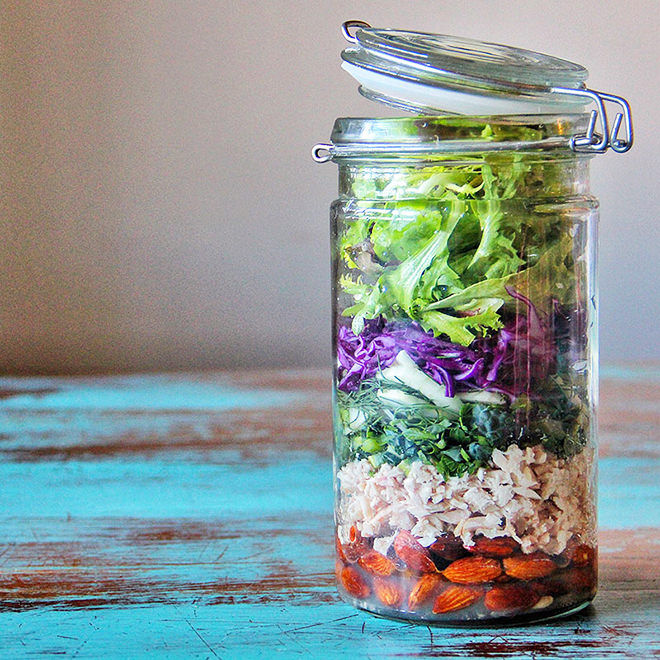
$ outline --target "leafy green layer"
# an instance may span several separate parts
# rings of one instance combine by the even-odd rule
[[[478,468],[487,466],[494,449],[504,450],[514,443],[522,447],[540,445],[561,459],[571,456],[582,450],[588,439],[588,413],[577,395],[569,396],[561,384],[553,380],[538,399],[518,398],[514,403],[497,405],[469,401],[462,405],[458,418],[448,417],[436,406],[417,391],[397,383],[388,383],[381,378],[363,382],[360,390],[353,392],[336,392],[342,431],[338,438],[338,457],[341,463],[368,458],[376,468],[384,462],[404,466],[415,459],[433,465],[446,478],[474,473]],[[407,396],[415,399],[414,403],[384,401],[380,394],[389,387],[394,387]]]
[[[505,158],[501,156],[496,168],[484,160],[459,167],[438,165],[417,170],[405,168],[391,172],[388,184],[375,177],[372,169],[364,169],[365,184],[360,186],[360,174],[355,175],[352,186],[364,195],[377,195],[369,186],[380,185],[379,197],[390,191],[394,201],[384,202],[361,198],[347,211],[340,239],[340,254],[344,262],[344,271],[339,280],[341,289],[354,299],[343,311],[343,315],[353,317],[353,331],[359,334],[365,320],[383,316],[388,319],[406,317],[417,321],[426,329],[457,343],[468,346],[475,338],[501,328],[500,308],[511,299],[506,287],[513,287],[541,304],[552,298],[561,301],[572,288],[572,242],[562,226],[561,214],[546,216],[536,214],[526,196],[537,192],[527,176],[531,166],[519,153]],[[409,190],[409,199],[402,193]]]
[[[353,317],[353,330],[359,335],[365,319],[372,319],[382,315],[389,319],[405,317],[418,321],[427,330],[432,330],[436,336],[445,335],[453,342],[468,345],[478,336],[501,327],[500,308],[512,300],[507,287],[521,291],[543,306],[551,298],[562,302],[572,290],[572,239],[555,228],[548,229],[538,218],[532,218],[541,226],[536,228],[520,227],[522,211],[513,206],[506,215],[493,203],[475,202],[469,204],[454,202],[436,210],[427,210],[411,217],[408,209],[395,208],[391,214],[362,217],[351,221],[346,234],[359,234],[359,247],[344,245],[345,262],[349,269],[356,269],[356,251],[375,255],[377,261],[370,257],[376,279],[371,281],[363,274],[343,273],[339,280],[340,288],[352,297],[354,303],[343,310],[343,315]],[[515,245],[521,233],[526,234],[524,249]]]

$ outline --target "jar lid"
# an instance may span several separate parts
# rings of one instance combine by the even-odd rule
[[[360,92],[368,98],[416,113],[431,114],[509,115],[567,114],[584,112],[586,106],[595,103],[586,132],[572,137],[571,148],[577,151],[603,152],[610,148],[619,152],[627,151],[632,145],[632,124],[629,105],[623,98],[586,89],[587,70],[581,65],[537,52],[487,42],[444,35],[388,29],[377,29],[362,21],[348,21],[342,25],[342,32],[352,46],[342,52],[343,66],[360,84]],[[611,128],[608,124],[605,101],[617,104],[619,111]],[[619,137],[621,123],[625,123],[626,135]]]

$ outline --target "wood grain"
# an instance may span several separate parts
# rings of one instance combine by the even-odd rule
[[[0,657],[66,656],[79,658],[160,656],[214,658],[312,657],[575,658],[648,658],[660,653],[658,638],[658,449],[660,382],[655,372],[611,369],[602,385],[600,485],[600,592],[593,606],[570,619],[522,628],[432,629],[373,618],[340,602],[334,587],[331,533],[332,501],[328,375],[322,372],[260,372],[237,374],[190,374],[94,378],[0,379]]]

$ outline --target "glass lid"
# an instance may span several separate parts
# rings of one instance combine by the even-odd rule
[[[577,88],[583,87],[588,75],[587,70],[580,65],[548,55],[518,48],[454,36],[386,29],[361,28],[355,35],[356,48],[346,49],[341,56],[344,60],[358,66],[373,66],[379,59],[384,71],[388,73],[388,63],[396,62],[401,70],[409,68],[411,76],[419,75],[430,82],[435,78],[454,81],[458,85],[475,85],[486,89],[490,87],[522,91],[534,88],[541,92],[557,86]]]
[[[625,99],[585,88],[588,71],[581,65],[537,52],[488,42],[445,35],[389,29],[374,28],[362,21],[348,21],[342,25],[342,32],[352,46],[342,52],[343,66],[360,84],[359,92],[368,98],[418,114],[511,115],[582,114],[591,103],[596,105],[585,132],[574,137],[570,148],[581,151],[602,152],[610,148],[620,152],[627,151],[632,144],[632,125],[629,107]],[[605,101],[617,104],[619,111],[610,129],[608,124]],[[617,135],[625,123],[625,137]]]

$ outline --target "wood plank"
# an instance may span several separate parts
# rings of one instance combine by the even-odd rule
[[[335,592],[332,575],[330,426],[328,380],[326,373],[305,371],[61,379],[1,379],[0,384],[0,604],[2,657],[70,656],[79,658],[138,657],[147,652],[168,657],[230,658],[301,657],[586,658],[646,658],[659,653],[657,564],[660,559],[657,474],[658,454],[657,382],[647,376],[613,378],[602,387],[601,529],[601,588],[593,607],[569,619],[521,628],[432,629],[378,619],[343,604]]]

